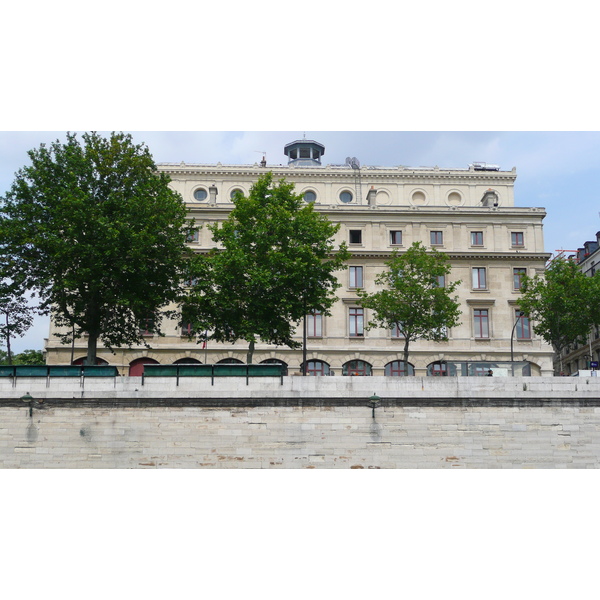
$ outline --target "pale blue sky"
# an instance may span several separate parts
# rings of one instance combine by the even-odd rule
[[[523,207],[544,207],[548,213],[544,223],[545,249],[549,254],[560,248],[576,249],[587,240],[595,239],[596,232],[600,230],[600,207],[598,188],[600,184],[600,132],[588,132],[328,132],[306,131],[306,137],[325,144],[324,163],[344,163],[346,156],[357,156],[363,165],[465,167],[473,161],[482,161],[499,165],[503,171],[517,167],[515,205]],[[268,164],[285,164],[287,160],[283,153],[284,144],[303,137],[304,131],[250,132],[131,132],[135,140],[147,144],[157,162],[249,164],[260,160],[261,153],[266,152]],[[0,195],[5,193],[12,183],[15,171],[28,162],[27,150],[56,139],[65,140],[65,132],[0,132]],[[47,332],[47,319],[39,319],[29,334],[13,343],[17,352],[25,348],[41,348]]]

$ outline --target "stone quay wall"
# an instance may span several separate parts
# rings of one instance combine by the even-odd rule
[[[282,378],[223,378],[212,381],[208,378],[146,378],[122,377],[77,379],[24,378],[0,381],[0,466],[4,468],[486,468],[595,468],[600,466],[600,378],[506,377],[490,378],[364,377]],[[374,409],[369,399],[374,393],[381,399]]]

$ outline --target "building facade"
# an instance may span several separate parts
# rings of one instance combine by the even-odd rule
[[[462,169],[361,166],[353,157],[340,164],[323,164],[324,146],[313,140],[298,140],[285,146],[286,165],[269,165],[264,161],[251,165],[160,164],[157,169],[170,175],[173,189],[181,194],[198,229],[190,243],[197,252],[205,252],[214,246],[207,225],[225,220],[233,207],[232,197],[239,191],[246,195],[259,176],[270,170],[275,180],[283,178],[295,184],[295,190],[333,222],[341,224],[335,243],[346,241],[352,254],[347,270],[339,271],[340,288],[331,316],[308,314],[307,374],[315,375],[401,375],[405,373],[421,375],[485,374],[481,363],[516,361],[526,363],[527,375],[552,375],[552,348],[534,334],[526,317],[519,317],[517,307],[522,277],[542,272],[549,255],[544,252],[542,221],[545,216],[544,208],[514,206],[515,169],[505,171],[479,162]],[[365,330],[370,314],[358,304],[357,288],[376,292],[374,281],[394,250],[403,251],[417,240],[448,255],[452,269],[449,279],[462,281],[457,291],[462,311],[462,324],[448,331],[448,341],[435,343],[421,340],[411,344],[408,366],[402,362],[403,339],[398,331]],[[110,364],[119,366],[123,374],[139,374],[144,363],[200,362],[206,363],[246,361],[246,343],[197,345],[174,322],[165,324],[163,338],[148,333],[149,348],[116,349],[116,354],[100,349],[99,356]],[[253,362],[284,362],[290,374],[302,372],[302,351],[257,343]],[[49,364],[75,362],[85,355],[84,339],[71,346],[62,346],[51,333],[46,349]],[[302,327],[298,327],[298,340],[302,338]]]
[[[600,363],[600,327],[594,327],[590,332],[587,343],[570,345],[562,351],[562,364],[563,368],[562,373],[566,375],[573,375],[582,371],[597,370]],[[585,242],[570,259],[577,261],[578,268],[589,277],[596,275],[600,272],[600,232],[597,232],[595,240]],[[561,374],[559,358],[555,357],[555,374]]]

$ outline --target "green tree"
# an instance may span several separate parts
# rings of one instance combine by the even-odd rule
[[[522,286],[522,295],[518,302],[519,309],[529,316],[533,323],[533,331],[554,347],[559,356],[561,373],[563,369],[562,360],[562,351],[566,346],[576,343],[584,343],[592,327],[600,323],[600,278],[587,276],[581,272],[574,261],[558,258],[548,265],[543,276],[525,277]]]
[[[420,338],[433,341],[447,341],[447,328],[459,325],[460,310],[457,298],[451,296],[461,282],[448,283],[446,279],[451,270],[446,255],[433,249],[429,253],[420,242],[416,242],[403,253],[395,251],[386,263],[388,269],[376,277],[375,284],[386,288],[373,293],[358,290],[361,305],[373,311],[373,317],[366,328],[381,327],[389,330],[397,326],[404,338],[403,361],[408,364],[410,343]]]
[[[116,132],[105,138],[93,132],[83,134],[81,144],[75,134],[68,133],[66,143],[57,142],[29,151],[31,164],[18,171],[13,185],[2,201],[0,225],[4,231],[0,252],[12,278],[39,296],[41,310],[51,310],[55,323],[65,329],[60,336],[65,344],[85,334],[88,338],[87,364],[95,364],[98,340],[110,347],[145,343],[140,334],[139,325],[142,320],[152,320],[158,334],[165,304],[178,300],[183,271],[188,231],[185,206],[180,196],[168,187],[169,177],[158,173],[147,146],[134,144],[130,135]]]
[[[35,350],[27,349],[20,353],[13,356],[11,362],[9,362],[7,351],[0,349],[0,365],[41,365],[45,363],[44,359],[43,352],[39,350]]]
[[[331,239],[339,228],[314,210],[314,205],[305,203],[302,196],[293,193],[293,185],[282,180],[275,184],[269,171],[252,186],[248,198],[238,193],[234,199],[235,208],[221,225],[208,226],[220,247],[193,261],[191,277],[198,281],[188,297],[185,310],[188,319],[194,322],[195,331],[210,330],[209,338],[220,342],[247,341],[249,346],[246,362],[251,363],[255,345],[259,339],[266,343],[298,348],[300,344],[294,338],[295,326],[308,311],[317,310],[327,315],[336,298],[334,292],[339,286],[335,273],[349,256],[345,243],[336,249]]]
[[[41,365],[45,363],[43,354],[44,353],[40,350],[27,349],[16,355],[15,355],[14,359],[13,364],[18,365]]]
[[[7,364],[12,365],[11,339],[16,336],[22,337],[33,324],[33,318],[35,311],[24,296],[18,289],[14,282],[2,281],[0,284],[0,343],[6,344],[7,352]]]

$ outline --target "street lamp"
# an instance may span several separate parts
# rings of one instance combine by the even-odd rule
[[[519,313],[513,327],[511,335],[511,364],[512,374],[514,377],[514,365],[512,364],[514,361],[514,352],[513,348],[514,344],[514,336],[516,327],[520,319],[526,315],[523,311],[519,311]]]
[[[28,392],[19,399],[24,402],[29,404],[29,416],[32,417],[32,413],[33,405],[34,398]]]
[[[375,408],[379,407],[381,398],[374,393],[368,400],[369,400],[369,405],[372,409],[372,417],[374,420],[375,416]]]

